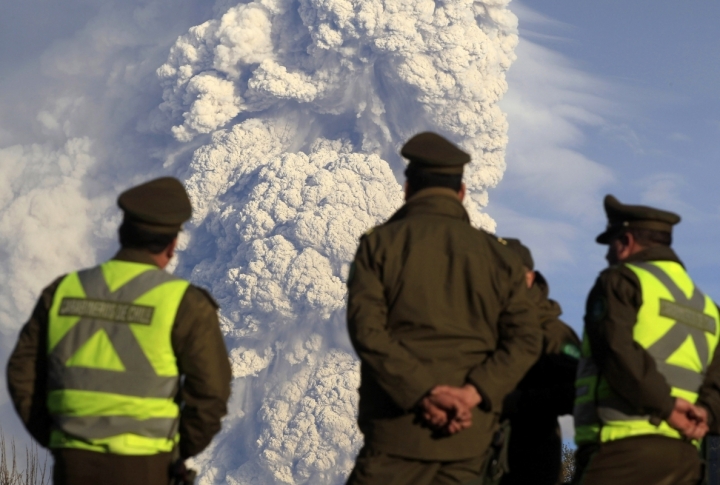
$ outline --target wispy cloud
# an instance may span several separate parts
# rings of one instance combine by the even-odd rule
[[[506,176],[498,189],[491,194],[489,212],[498,222],[498,234],[519,236],[528,242],[538,255],[538,259],[555,271],[572,266],[582,259],[587,248],[583,238],[590,240],[588,233],[603,225],[602,196],[617,180],[613,170],[588,155],[585,144],[590,131],[616,130],[616,125],[609,118],[614,108],[611,100],[614,87],[609,83],[582,70],[569,59],[550,49],[525,37],[522,38],[516,51],[518,57],[508,74],[509,90],[501,105],[507,113],[510,126]],[[564,24],[553,22],[525,5],[514,3],[515,12],[519,15],[521,32],[536,30],[553,32],[567,28]]]

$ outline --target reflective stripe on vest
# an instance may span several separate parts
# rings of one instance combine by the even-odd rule
[[[648,351],[655,361],[658,370],[665,378],[671,388],[671,395],[695,402],[707,368],[718,342],[718,326],[720,322],[716,305],[696,287],[680,264],[672,262],[656,262],[652,263],[635,263],[626,265],[638,276],[641,285],[643,304],[639,310],[633,333],[635,341]],[[576,384],[577,391],[574,412],[577,443],[608,441],[639,435],[657,434],[680,439],[680,434],[664,422],[657,426],[650,424],[650,416],[639,416],[626,401],[613,392],[606,380],[598,376],[598,371],[592,359],[587,335],[583,335],[583,355],[579,366]]]
[[[179,410],[174,401],[179,382],[178,371],[171,343],[171,331],[180,302],[189,284],[151,265],[112,260],[100,266],[66,276],[56,291],[49,319],[48,352],[48,409],[53,417],[55,428],[51,437],[51,447],[68,447],[120,454],[152,454],[171,450],[177,440]]]

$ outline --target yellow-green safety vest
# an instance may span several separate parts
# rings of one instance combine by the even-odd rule
[[[48,357],[48,389],[47,406],[53,421],[50,448],[71,448],[125,455],[151,455],[172,450],[178,441],[179,407],[174,401],[179,385],[179,373],[171,342],[171,332],[178,308],[189,283],[148,264],[111,260],[99,266],[67,275],[58,286],[49,315],[47,347]]]
[[[716,304],[696,287],[681,264],[669,260],[625,264],[637,277],[640,283],[643,303],[639,310],[633,332],[633,339],[652,356],[660,373],[664,376],[671,389],[671,395],[695,403],[719,339],[720,318]],[[650,416],[641,416],[622,398],[614,392],[605,378],[600,374],[593,360],[587,335],[584,333],[582,353],[577,374],[574,412],[576,444],[581,444],[612,441],[640,435],[658,435],[681,439],[681,434],[663,421],[657,426],[650,422]]]

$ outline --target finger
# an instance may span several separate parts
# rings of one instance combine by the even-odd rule
[[[447,416],[443,413],[433,413],[431,416],[431,421],[434,425],[439,426],[444,426],[448,421]]]
[[[441,423],[442,420],[436,415],[432,413],[428,413],[425,417],[426,421],[436,426]]]
[[[435,395],[439,394],[446,393],[452,389],[450,386],[444,385],[438,385],[431,390],[430,395]]]
[[[472,420],[470,419],[466,419],[462,420],[454,420],[453,423],[456,426],[460,429],[465,429],[469,428],[472,424]]]
[[[707,413],[705,409],[698,407],[693,407],[689,413],[690,416],[695,420],[703,423],[707,422]]]
[[[457,410],[456,414],[460,417],[464,419],[469,419],[472,415],[472,413],[470,409],[466,407]]]
[[[461,389],[449,386],[437,386],[431,391],[430,395],[433,396],[445,395],[450,396],[456,398],[461,395]]]

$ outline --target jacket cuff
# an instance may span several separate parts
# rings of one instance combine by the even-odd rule
[[[482,399],[481,403],[478,406],[479,409],[488,412],[492,411],[495,403],[499,403],[500,408],[502,406],[502,402],[505,396],[497,393],[491,393],[484,379],[478,378],[477,374],[483,372],[477,372],[477,370],[467,375],[466,382],[472,385],[476,388]]]
[[[429,395],[432,390],[438,385],[431,380],[427,380],[414,389],[415,392],[406,392],[402,397],[398,394],[391,394],[391,397],[401,409],[409,412],[418,409],[421,403],[422,399]]]
[[[654,414],[659,417],[659,418],[666,421],[669,418],[673,411],[675,406],[675,398],[669,396],[667,401],[666,401],[665,405],[660,408],[658,413]]]
[[[708,423],[707,423],[710,428],[713,429],[716,422],[716,418],[714,414],[711,406],[701,399],[698,399],[698,400],[695,404],[702,407],[707,411],[708,419]]]
[[[474,382],[470,381],[468,383],[474,386],[481,397],[482,398],[478,408],[489,413],[492,409],[492,401],[489,395],[482,389],[483,388]]]

